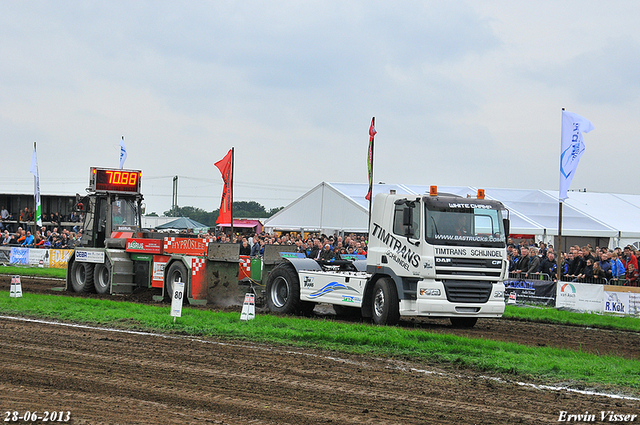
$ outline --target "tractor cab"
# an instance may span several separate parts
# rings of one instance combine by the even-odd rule
[[[83,234],[79,244],[83,247],[101,248],[107,246],[107,240],[111,238],[131,237],[141,231],[141,225],[143,209],[143,197],[140,191],[140,171],[119,170],[91,168],[89,193],[83,197],[77,195],[76,209],[83,217]]]

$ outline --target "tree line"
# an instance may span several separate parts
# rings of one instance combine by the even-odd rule
[[[233,213],[234,219],[253,218],[268,218],[284,208],[285,207],[277,207],[266,210],[264,206],[254,201],[238,201],[233,203]],[[164,216],[171,217],[188,217],[194,220],[211,227],[214,227],[219,214],[219,209],[209,212],[200,208],[189,206],[183,207],[174,207],[170,210],[164,212]],[[155,215],[152,212],[150,216]]]

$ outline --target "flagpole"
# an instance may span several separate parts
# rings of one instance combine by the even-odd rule
[[[561,259],[562,252],[562,232],[563,210],[563,202],[560,198],[560,187],[559,190],[559,211],[558,215],[559,219],[558,224],[558,229],[557,244],[556,248],[557,256],[556,260],[557,264],[557,281],[560,282],[562,275],[562,269],[561,267],[562,263],[562,257]],[[562,112],[561,114],[561,141],[562,139]],[[560,167],[562,167],[562,157],[560,160]],[[562,108],[563,113],[566,109]],[[562,147],[562,141],[561,144]]]
[[[230,194],[230,198],[231,224],[230,222],[231,228],[231,242],[233,242],[234,229],[233,202],[233,192],[234,170],[234,156],[235,154],[234,147],[232,147],[231,163]]]
[[[38,176],[34,174],[34,196],[33,229],[32,234],[35,239],[35,237],[37,229],[37,195],[36,195],[38,188],[38,184],[37,179],[38,181]],[[37,159],[36,143],[34,140],[34,154]],[[36,163],[36,174],[37,172],[37,161]]]
[[[373,168],[374,160],[374,138],[371,141],[371,167],[370,196],[369,200],[368,221],[368,227],[370,228],[371,224],[372,206],[373,196],[374,174],[374,166]],[[372,125],[375,129],[375,117],[372,117]]]

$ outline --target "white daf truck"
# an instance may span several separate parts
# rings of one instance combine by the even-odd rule
[[[484,191],[479,190],[477,198],[465,198],[449,194],[438,194],[435,186],[429,195],[378,194],[373,203],[366,259],[342,259],[328,262],[306,258],[302,255],[282,254],[284,260],[270,273],[266,287],[266,300],[269,311],[286,314],[300,314],[311,311],[318,302],[332,304],[337,313],[356,312],[378,324],[394,325],[403,317],[449,317],[454,326],[473,327],[479,318],[501,317],[505,308],[503,280],[508,276],[506,241],[509,230],[508,210],[498,201],[484,199]]]

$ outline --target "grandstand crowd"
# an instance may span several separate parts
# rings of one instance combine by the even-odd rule
[[[13,215],[3,206],[0,210],[0,246],[14,246],[38,248],[47,248],[72,249],[79,245],[79,241],[82,235],[82,230],[80,226],[74,224],[71,230],[62,227],[62,222],[71,223],[79,223],[82,217],[76,213],[72,213],[67,217],[57,213],[46,213],[42,215],[42,222],[51,224],[50,230],[45,226],[40,226],[33,235],[28,223],[33,221],[34,216],[33,212],[30,208],[26,208],[20,212],[18,220],[15,220]]]
[[[638,260],[640,256],[640,252],[634,245],[629,245],[623,248],[618,247],[612,250],[606,247],[598,247],[592,248],[590,244],[582,247],[576,245],[569,248],[568,252],[561,253],[560,264],[562,281],[633,286],[638,286]],[[553,246],[544,243],[534,244],[528,243],[524,240],[518,244],[509,239],[507,251],[512,277],[535,279],[541,276],[546,279],[557,281],[557,258]]]

